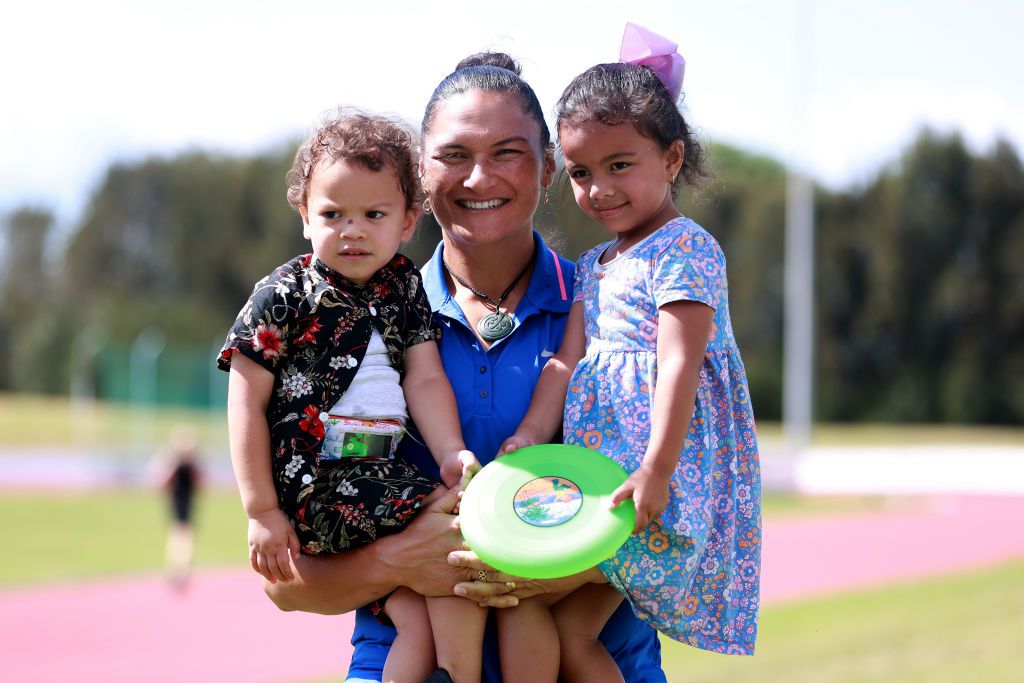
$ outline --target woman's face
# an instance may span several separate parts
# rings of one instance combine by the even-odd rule
[[[540,149],[540,127],[524,110],[516,96],[473,89],[440,102],[435,109],[433,121],[423,140],[424,152],[421,164],[423,183],[431,208],[444,231],[452,239],[479,244],[499,243],[506,238],[530,231],[542,188],[550,184],[555,166],[552,152]]]

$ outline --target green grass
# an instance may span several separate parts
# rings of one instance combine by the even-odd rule
[[[0,563],[0,585],[44,582],[125,574],[158,570],[162,565],[168,519],[166,505],[159,492],[115,489],[95,492],[41,494],[36,492],[4,492],[0,497],[0,519],[5,520],[0,540],[15,561]],[[236,492],[206,489],[201,496],[197,507],[195,560],[198,566],[225,565],[246,566],[245,519]],[[879,511],[890,503],[885,499],[870,497],[813,498],[772,496],[765,499],[766,516],[822,515]]]
[[[65,397],[45,397],[32,395],[0,393],[0,448],[53,446],[67,448],[76,447],[87,449],[108,446],[130,446],[142,436],[154,443],[164,443],[174,424],[187,423],[196,428],[205,447],[215,452],[227,451],[226,421],[222,411],[193,410],[184,408],[161,408],[152,412],[145,422],[145,433],[140,433],[140,414],[124,403],[101,402],[88,409],[77,407]],[[888,444],[948,444],[952,443],[1024,445],[1024,428],[953,425],[848,424],[817,425],[813,433],[813,443],[824,446]],[[783,437],[778,423],[758,422],[759,435],[764,444],[778,444]]]
[[[670,641],[664,641],[663,659],[669,680],[693,683],[719,682],[852,683],[967,683],[977,681],[1024,681],[1024,652],[1021,647],[1024,630],[1024,561],[994,569],[768,608],[762,612],[756,656],[747,658],[710,654]]]
[[[0,519],[4,519],[1,537],[6,562],[0,563],[0,585],[35,583],[115,575],[157,570],[162,566],[168,519],[168,508],[158,491],[117,491],[65,494],[3,493],[0,497]],[[227,565],[246,566],[245,519],[236,492],[207,491],[199,498],[196,511],[195,563],[200,566]]]
[[[204,450],[226,451],[227,439],[226,417],[224,411],[212,411],[183,408],[134,409],[127,404],[112,402],[98,402],[91,406],[77,405],[67,398],[18,394],[0,393],[0,448],[41,447],[76,448],[86,452],[107,449],[117,450],[142,442],[146,444],[164,444],[175,426],[185,424],[195,429]]]
[[[918,424],[858,423],[854,424],[834,423],[824,424],[818,423],[812,431],[812,444],[818,446],[920,445],[953,445],[960,444],[983,445],[1009,445],[1024,446],[1024,429],[1017,427],[947,424]],[[758,421],[758,440],[767,444],[781,444],[783,439],[782,427],[779,423]]]

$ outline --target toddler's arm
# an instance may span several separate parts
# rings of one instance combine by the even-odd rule
[[[698,384],[714,314],[714,310],[702,303],[691,301],[674,301],[659,308],[657,347],[657,379],[654,391],[650,440],[641,466],[613,493],[611,503],[613,507],[628,498],[633,498],[636,509],[635,533],[639,532],[664,511],[669,497],[669,482],[678,462],[693,411]]]
[[[228,419],[231,460],[239,488],[242,503],[249,520],[248,536],[250,551],[250,561],[254,569],[271,582],[292,580],[293,576],[288,554],[290,550],[294,555],[299,552],[298,538],[290,522],[278,506],[277,496],[273,482],[270,457],[271,449],[266,413],[274,382],[274,375],[242,354],[234,353],[229,379],[228,404]]]
[[[576,365],[585,353],[586,343],[581,302],[576,302],[571,307],[562,344],[556,354],[548,360],[542,371],[534,391],[528,411],[514,433],[503,442],[499,450],[499,456],[529,445],[549,442],[561,426],[568,384]]]
[[[407,348],[405,359],[405,375],[402,386],[411,417],[440,467],[442,479],[449,489],[463,480],[467,480],[481,467],[473,453],[467,450],[463,440],[456,401],[442,364],[435,341],[426,341]]]

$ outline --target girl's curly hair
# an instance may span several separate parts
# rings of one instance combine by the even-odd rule
[[[313,174],[322,163],[343,161],[358,164],[371,171],[378,172],[386,168],[394,172],[408,209],[422,201],[412,134],[400,120],[347,108],[341,108],[327,116],[319,127],[297,150],[290,172],[286,173],[287,199],[290,205],[297,210],[306,205]]]
[[[652,70],[645,66],[617,63],[597,65],[581,73],[566,88],[556,106],[557,129],[593,120],[608,125],[632,124],[642,135],[653,140],[665,151],[676,139],[684,142],[684,157],[681,172],[671,190],[674,197],[680,184],[698,185],[700,181],[710,176],[705,152],[668,91]]]

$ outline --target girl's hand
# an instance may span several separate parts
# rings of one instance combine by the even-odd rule
[[[464,487],[481,468],[480,463],[472,452],[467,450],[454,451],[444,458],[441,463],[440,470],[442,480],[447,487],[452,488],[459,486]]]
[[[500,457],[526,447],[536,445],[537,440],[524,433],[516,432],[505,440],[500,447],[496,457]]]
[[[248,537],[250,553],[250,562],[253,569],[271,583],[279,581],[286,582],[293,580],[292,566],[289,557],[289,551],[294,557],[299,553],[300,545],[294,529],[285,514],[277,507],[249,517]]]
[[[624,500],[632,498],[636,509],[636,520],[632,534],[636,534],[643,530],[649,523],[660,516],[667,506],[669,498],[669,477],[658,475],[649,468],[642,464],[637,470],[630,475],[624,483],[613,492],[610,507],[614,509]]]

